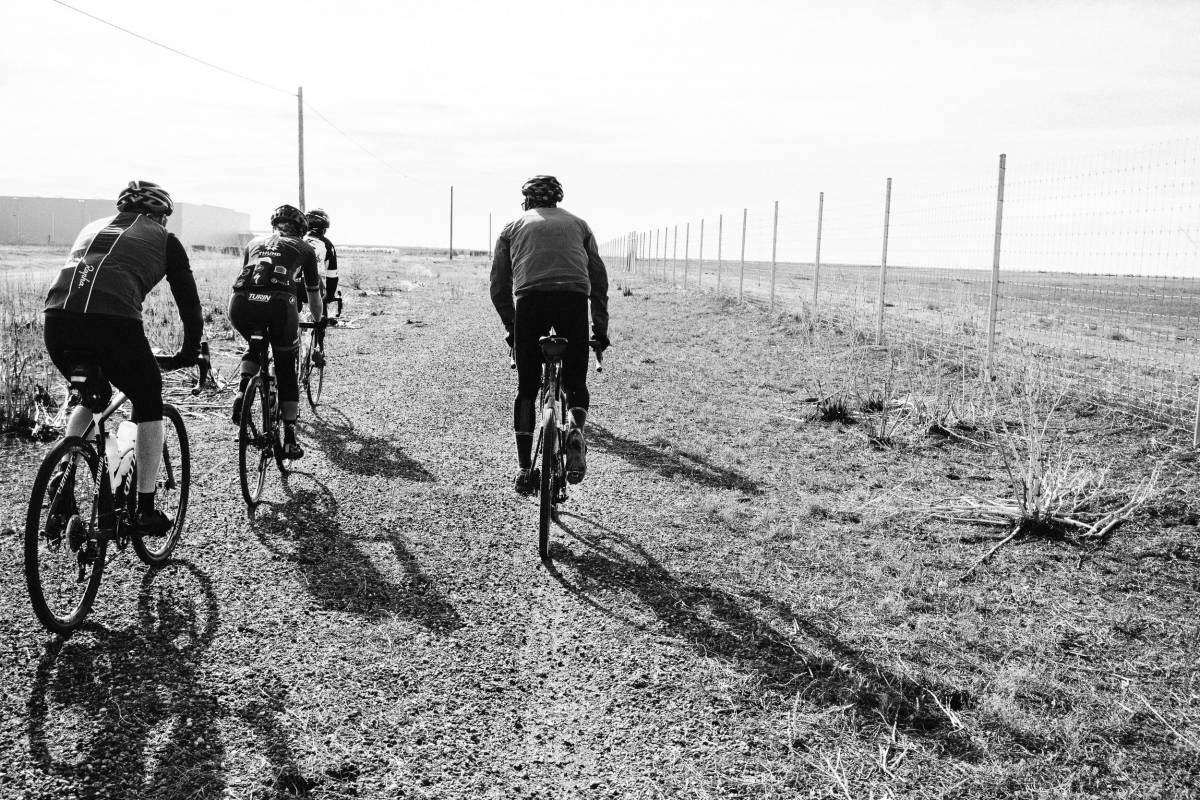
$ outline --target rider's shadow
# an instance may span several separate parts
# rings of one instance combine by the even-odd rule
[[[417,482],[433,482],[437,479],[421,463],[404,452],[402,448],[387,438],[359,433],[345,414],[332,407],[320,405],[313,415],[315,421],[302,429],[321,450],[327,459],[338,468],[357,475],[396,478]]]
[[[750,494],[761,494],[763,490],[756,481],[732,468],[715,464],[701,455],[664,444],[657,446],[622,437],[602,426],[594,423],[588,423],[588,444],[600,451],[617,455],[638,468],[654,471],[667,478],[679,477],[696,484],[712,488],[737,490]]]
[[[383,531],[375,539],[387,542],[401,574],[398,583],[383,574],[359,541],[347,535],[340,525],[338,501],[329,488],[309,473],[293,472],[284,477],[286,499],[280,503],[263,502],[255,518],[255,530],[261,542],[279,558],[296,564],[303,573],[302,584],[318,606],[325,610],[353,613],[379,619],[394,614],[410,619],[433,631],[445,632],[459,628],[463,623],[455,608],[424,572],[400,535]],[[290,540],[294,546],[289,548],[270,538],[268,534],[280,534],[278,538]]]
[[[207,574],[184,560],[145,573],[139,596],[139,623],[119,631],[88,623],[76,638],[51,642],[39,664],[28,704],[28,735],[33,761],[46,776],[69,784],[78,797],[220,797],[226,788],[221,765],[225,754],[218,724],[220,713],[216,697],[203,680],[201,661],[218,628],[217,602]]]
[[[633,594],[658,622],[645,628],[682,640],[704,656],[718,658],[743,671],[752,671],[757,680],[743,703],[758,706],[771,698],[783,702],[801,692],[807,702],[853,709],[861,724],[880,724],[933,741],[946,751],[966,755],[974,745],[951,714],[973,704],[969,692],[935,681],[919,682],[870,660],[866,655],[815,623],[795,614],[786,605],[754,591],[743,598],[713,586],[680,582],[643,548],[620,534],[580,516],[564,513],[560,525],[577,547],[553,546],[552,560],[577,572],[578,584],[572,584],[556,569],[550,571],[568,590],[615,619],[629,622],[629,616],[600,605],[596,589],[617,589]],[[770,619],[774,616],[784,619],[790,629],[786,631]]]

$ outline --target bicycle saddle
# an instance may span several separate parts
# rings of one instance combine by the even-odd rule
[[[544,336],[539,338],[539,344],[546,360],[551,361],[560,360],[565,353],[567,347],[568,341],[565,337],[557,336]]]
[[[105,377],[94,352],[69,350],[64,352],[65,359],[71,365],[68,370],[68,380],[73,388],[78,391],[84,405],[96,412],[102,411],[111,400],[113,392],[111,384]]]

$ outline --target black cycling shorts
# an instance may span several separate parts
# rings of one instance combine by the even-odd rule
[[[163,418],[162,380],[160,371],[140,321],[132,318],[80,314],[53,310],[45,313],[44,338],[47,351],[56,368],[66,377],[78,361],[67,358],[68,351],[92,353],[91,362],[99,364],[106,379],[129,398],[132,404],[131,419],[135,422],[154,422]]]

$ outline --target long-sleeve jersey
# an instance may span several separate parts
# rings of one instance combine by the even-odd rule
[[[141,322],[143,302],[147,294],[166,276],[183,324],[185,348],[199,348],[203,328],[202,308],[186,251],[177,237],[148,216],[133,212],[123,212],[90,223],[78,234],[67,261],[47,294],[45,309],[47,313],[70,313],[135,319]]]
[[[490,280],[492,301],[504,324],[511,327],[515,314],[514,297],[537,291],[568,291],[587,295],[590,300],[593,328],[598,334],[606,334],[608,325],[607,295],[608,283],[606,268],[599,254],[593,233],[585,221],[562,208],[538,208],[529,210],[503,228],[496,242]]]

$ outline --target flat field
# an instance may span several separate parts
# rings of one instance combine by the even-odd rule
[[[1102,544],[1042,536],[1019,536],[962,580],[1008,528],[932,519],[922,510],[947,497],[1011,498],[1012,488],[988,431],[1013,414],[952,363],[876,348],[743,305],[613,272],[612,347],[602,375],[594,375],[588,480],[572,492],[547,565],[536,558],[536,502],[512,493],[511,401],[515,383],[487,294],[485,262],[365,254],[346,261],[347,326],[330,330],[326,405],[302,413],[306,457],[285,481],[272,474],[265,505],[250,519],[240,499],[228,389],[199,397],[187,415],[195,476],[187,529],[171,566],[148,572],[130,551],[113,555],[90,624],[64,643],[45,636],[27,607],[20,546],[27,487],[44,446],[9,438],[0,452],[0,604],[0,797],[274,798],[278,797],[897,798],[1195,797],[1200,780],[1200,548],[1194,452],[1173,431],[1070,401],[1052,415],[1047,442],[1057,461],[1102,477],[1114,499],[1158,470],[1158,496]],[[231,274],[218,265],[207,297],[216,365],[230,376],[238,351],[218,317]],[[811,398],[846,396],[853,420],[821,422]]]

